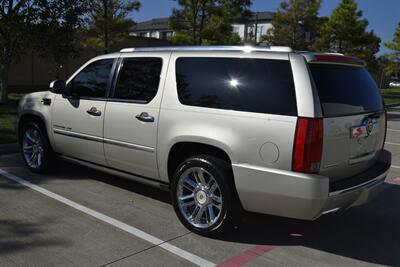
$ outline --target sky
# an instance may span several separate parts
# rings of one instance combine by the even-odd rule
[[[383,43],[391,40],[397,25],[400,21],[400,0],[357,0],[358,6],[363,12],[364,16],[369,22],[368,30],[372,30],[382,39],[380,55],[381,54],[389,51],[383,46]],[[172,8],[177,7],[176,1],[170,0],[142,0],[142,6],[139,12],[132,13],[134,20],[139,22],[159,17],[168,17],[171,13]],[[254,11],[275,11],[279,6],[280,0],[253,0],[253,6],[250,8]],[[340,3],[340,0],[323,0],[320,12],[320,16],[329,16],[337,5]]]

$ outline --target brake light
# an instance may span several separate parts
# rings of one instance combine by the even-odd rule
[[[293,150],[292,169],[293,171],[307,173],[318,173],[320,169],[322,155],[323,139],[323,119],[308,118],[298,117],[297,123],[294,144]]]
[[[356,57],[351,56],[333,55],[326,54],[322,54],[320,55],[315,55],[314,57],[315,59],[311,62],[320,62],[318,61],[325,62],[331,62],[344,63],[362,66],[364,66],[366,65],[365,61],[362,60]]]

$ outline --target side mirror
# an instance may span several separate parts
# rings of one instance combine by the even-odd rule
[[[65,92],[66,85],[65,81],[61,80],[55,80],[50,83],[50,91],[51,91],[56,94],[63,94],[64,90]]]

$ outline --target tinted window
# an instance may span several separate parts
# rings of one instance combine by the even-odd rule
[[[92,63],[83,69],[71,82],[68,86],[72,86],[72,91],[73,95],[83,97],[90,97],[101,98],[105,97],[108,83],[114,59],[107,59],[105,60],[100,60]]]
[[[324,114],[324,115],[328,117],[346,115],[382,110],[383,108],[382,100],[378,89],[374,81],[365,68],[316,64],[310,64],[310,68],[315,82]]]
[[[205,107],[243,111],[287,115],[297,115],[297,110],[293,78],[290,63],[286,60],[278,60],[227,58],[179,58],[176,65],[178,94],[181,104]]]
[[[158,58],[131,58],[123,60],[123,65],[120,71],[115,90],[114,98],[119,99],[141,101],[146,103],[151,101],[157,93],[159,85],[162,66],[162,59]]]

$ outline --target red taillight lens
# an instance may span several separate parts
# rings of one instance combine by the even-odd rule
[[[295,136],[293,152],[292,169],[293,171],[307,173],[318,173],[320,168],[322,154],[323,138],[323,119],[305,118],[298,118]]]

